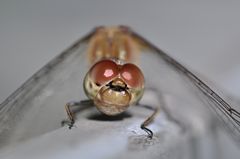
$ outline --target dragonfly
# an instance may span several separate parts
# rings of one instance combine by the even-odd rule
[[[95,32],[90,39],[87,53],[89,63],[92,64],[84,79],[83,85],[85,93],[89,99],[93,102],[97,109],[102,113],[108,116],[115,116],[120,114],[126,111],[129,106],[138,104],[137,105],[153,110],[153,112],[140,126],[143,130],[147,132],[149,138],[152,138],[153,132],[149,128],[145,127],[152,122],[158,111],[160,107],[152,107],[147,105],[143,105],[139,103],[140,100],[144,93],[144,76],[141,70],[134,62],[139,51],[139,47],[134,38],[130,34],[127,27],[122,26],[120,27],[98,27]],[[61,125],[68,124],[70,129],[72,128],[75,122],[75,112],[73,111],[73,107],[80,106],[85,102],[81,101],[79,102],[70,102],[65,105],[65,107],[69,120],[68,121],[64,120]]]
[[[231,131],[234,135],[239,136],[240,132],[240,113],[229,104],[200,79],[185,67],[177,61],[128,27],[126,26],[107,27],[101,26],[94,29],[86,38],[88,42],[87,54],[88,56],[88,62],[91,66],[85,76],[83,83],[84,92],[90,100],[77,102],[68,102],[65,106],[66,111],[68,116],[68,120],[63,120],[62,125],[67,124],[70,129],[73,127],[76,119],[77,108],[86,103],[92,102],[100,112],[108,116],[114,116],[123,113],[132,105],[137,105],[151,110],[154,112],[149,116],[147,116],[140,126],[147,134],[150,139],[153,137],[153,131],[147,127],[155,118],[159,111],[159,107],[153,107],[155,106],[141,104],[141,99],[144,93],[145,87],[145,80],[144,75],[137,63],[140,50],[144,49],[152,51],[156,53],[169,65],[182,74],[213,102],[212,109],[220,112],[219,117]]]

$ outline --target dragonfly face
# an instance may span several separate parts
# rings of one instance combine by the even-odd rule
[[[87,74],[84,81],[84,89],[86,94],[89,98],[93,100],[98,110],[105,114],[110,115],[115,115],[121,113],[127,109],[131,105],[139,101],[143,94],[144,90],[144,77],[140,69],[135,65],[130,63],[122,64],[123,62],[118,59],[105,59],[100,61],[93,65]]]

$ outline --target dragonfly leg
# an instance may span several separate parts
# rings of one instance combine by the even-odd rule
[[[84,101],[76,102],[70,102],[66,103],[65,108],[66,111],[68,116],[68,120],[63,120],[61,123],[62,126],[66,125],[70,126],[69,127],[70,130],[74,125],[76,117],[75,116],[76,113],[84,109],[85,108],[87,107],[81,107],[84,106],[88,106],[93,103],[92,102],[91,100],[82,100]]]
[[[141,125],[140,127],[148,134],[148,138],[152,139],[153,135],[153,132],[148,128],[147,127],[154,119],[157,114],[159,110],[159,108],[157,107],[153,107],[146,105],[138,104],[139,106],[152,110],[153,112],[151,115],[147,117]]]

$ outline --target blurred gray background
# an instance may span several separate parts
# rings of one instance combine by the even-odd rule
[[[15,90],[34,73],[50,60],[69,46],[75,41],[84,35],[95,26],[100,25],[114,25],[121,24],[128,25],[162,49],[199,75],[203,75],[204,79],[208,79],[229,92],[240,98],[240,62],[240,1],[203,0],[199,1],[159,0],[118,0],[100,0],[96,1],[92,0],[85,1],[69,0],[43,0],[39,1],[35,0],[0,0],[0,103]]]

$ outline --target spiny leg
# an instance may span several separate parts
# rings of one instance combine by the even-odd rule
[[[159,107],[153,107],[146,105],[138,104],[139,106],[149,109],[153,111],[153,113],[148,117],[147,118],[141,125],[140,127],[148,134],[148,138],[152,139],[153,136],[153,132],[148,128],[147,127],[154,119],[157,114],[159,110]]]
[[[75,116],[76,113],[88,107],[86,107],[87,106],[93,105],[91,104],[94,103],[90,100],[82,100],[84,101],[76,102],[70,102],[66,103],[65,108],[66,111],[68,116],[68,120],[63,120],[61,123],[62,127],[63,126],[67,124],[69,127],[70,130],[74,125],[76,117]],[[85,107],[78,107],[80,106],[85,106]]]

